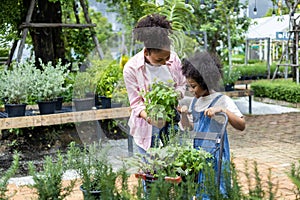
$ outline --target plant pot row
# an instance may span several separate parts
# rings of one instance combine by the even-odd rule
[[[109,108],[120,107],[123,105],[120,103],[113,103],[111,102],[111,98],[106,98],[108,97],[101,96],[100,98],[101,102],[100,103],[98,99],[99,98],[89,97],[82,99],[73,99],[75,111],[81,111],[90,110],[97,106],[97,105],[101,105],[100,109],[101,108],[104,109]],[[47,114],[54,114],[56,110],[57,111],[62,109],[63,97],[59,97],[52,101],[37,101],[38,106],[40,114],[42,115]],[[25,116],[27,104],[5,104],[5,112],[7,113],[8,117],[14,117]]]

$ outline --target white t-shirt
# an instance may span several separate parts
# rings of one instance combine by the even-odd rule
[[[226,95],[222,95],[215,103],[213,106],[217,106],[220,107],[225,108],[239,117],[240,117],[244,116],[242,114],[232,99]],[[196,112],[199,112],[203,111],[208,108],[209,105],[213,100],[215,98],[222,93],[215,92],[215,93],[210,94],[210,95],[198,98],[195,103],[194,108]],[[191,105],[190,103],[189,112],[193,111],[192,110]]]
[[[157,66],[153,66],[147,63],[145,63],[146,69],[146,73],[149,78],[151,84],[155,82],[163,81],[161,82],[168,83],[171,79],[173,82],[173,78],[168,68],[169,67],[165,65]]]

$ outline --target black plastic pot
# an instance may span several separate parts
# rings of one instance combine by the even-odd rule
[[[8,117],[16,117],[25,116],[26,106],[28,104],[5,104],[5,110],[8,115]]]
[[[104,96],[100,96],[101,102],[102,107],[100,108],[104,109],[111,108],[111,98],[106,97]]]
[[[88,191],[84,189],[82,185],[81,184],[80,189],[83,193],[84,199],[85,200],[92,200],[90,199],[96,200],[100,200],[101,198],[101,191]]]
[[[77,99],[73,99],[74,104],[76,112],[77,111],[82,111],[91,110],[94,106],[95,108],[95,99],[91,97],[87,98]]]
[[[37,102],[39,109],[41,115],[48,114],[54,114],[55,112],[56,106],[56,102],[58,101],[39,101]]]
[[[57,97],[56,100],[57,101],[56,104],[56,108],[54,109],[58,110],[61,110],[62,109],[63,97]]]

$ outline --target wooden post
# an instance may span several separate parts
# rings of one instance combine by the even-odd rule
[[[92,28],[90,28],[90,29],[92,36],[94,42],[96,46],[96,49],[98,53],[101,60],[104,58],[104,55],[102,50],[99,44],[99,43],[98,39],[95,33],[95,30]],[[80,3],[83,9],[84,15],[87,23],[91,24],[91,19],[90,19],[88,14],[88,10],[85,4],[84,0],[80,0]]]
[[[24,28],[22,32],[22,37],[19,48],[17,56],[17,62],[21,62],[20,61],[23,51],[25,45],[25,41],[28,33],[28,28]],[[31,0],[31,2],[26,18],[26,23],[29,23],[31,20],[32,14],[34,9],[35,1],[36,0]]]

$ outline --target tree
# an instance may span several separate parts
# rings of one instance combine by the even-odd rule
[[[205,31],[207,33],[208,47],[210,52],[217,53],[228,59],[228,43],[229,45],[228,39],[230,39],[232,47],[238,46],[244,43],[244,33],[247,31],[250,24],[250,19],[246,15],[242,15],[242,12],[246,10],[246,4],[239,3],[239,0],[217,1],[209,0],[205,0],[205,8],[201,9],[201,1],[197,0],[189,0],[187,5],[186,3],[186,10],[190,5],[193,9],[192,15],[187,15],[186,11],[182,9],[177,11],[176,14],[181,14],[181,20],[179,19],[180,23],[184,23],[185,25],[190,24],[187,29],[184,25],[183,30]],[[119,14],[123,24],[131,25],[130,29],[132,29],[133,24],[141,17],[154,12],[163,14],[169,7],[171,12],[173,8],[172,5],[185,3],[188,1],[182,0],[165,0],[163,5],[157,5],[155,0],[141,2],[140,0],[97,0],[107,3],[113,10]],[[228,38],[228,30],[230,30],[231,37]],[[198,41],[200,46],[201,41]],[[127,17],[124,16],[128,13]],[[126,18],[130,16],[130,19]]]
[[[74,52],[79,55],[76,59],[80,61],[94,48],[93,40],[91,39],[91,32],[87,29],[82,29],[75,31],[71,31],[61,26],[56,27],[44,27],[36,28],[28,27],[29,33],[26,39],[26,44],[32,44],[35,56],[36,59],[41,58],[44,63],[51,61],[56,62],[60,58],[64,61],[70,60],[72,47],[76,50],[82,50]],[[67,23],[86,23],[86,20],[83,20],[83,14],[80,18],[80,12],[79,3],[75,0],[36,0],[34,6],[30,23],[54,23],[58,24]],[[0,39],[0,43],[9,46],[8,43],[13,40],[18,41],[21,37],[22,30],[19,28],[25,20],[30,6],[31,0],[2,0],[0,12],[0,25],[1,23],[0,32],[1,36]],[[104,40],[107,38],[102,35],[107,34],[111,31],[111,25],[102,17],[101,13],[92,14],[92,23],[94,18],[97,23],[96,33],[99,37],[98,40]],[[85,3],[88,7],[88,0],[80,0],[81,3]],[[15,49],[17,43],[15,41],[11,51]],[[71,21],[68,19],[75,19]],[[82,39],[84,34],[84,40]]]

